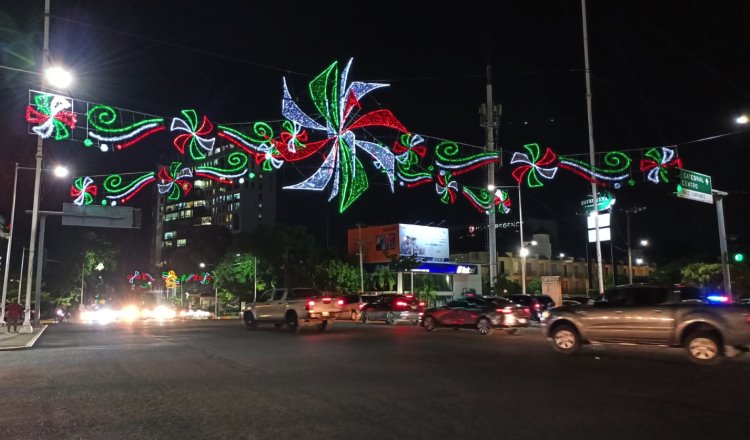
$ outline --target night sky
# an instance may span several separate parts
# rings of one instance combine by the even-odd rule
[[[403,3],[375,2],[329,6],[319,2],[213,2],[52,0],[51,56],[76,72],[73,97],[169,118],[190,107],[220,123],[281,119],[282,77],[286,77],[293,95],[304,96],[308,81],[336,59],[342,65],[354,57],[350,80],[388,82],[390,87],[372,92],[364,105],[389,109],[413,132],[475,146],[484,145],[484,129],[479,126],[478,106],[485,101],[487,62],[491,63],[495,102],[503,105],[498,141],[505,163],[527,143],[536,142],[561,154],[588,154],[588,145],[581,4],[574,0],[494,2],[491,13],[484,2],[465,1],[425,9]],[[728,233],[750,246],[748,185],[745,171],[750,135],[733,121],[741,113],[750,111],[750,1],[595,1],[589,1],[589,38],[596,151],[635,150],[676,145],[686,168],[713,176],[713,188],[731,192],[725,206]],[[328,193],[280,191],[278,221],[306,226],[326,244],[343,243],[346,228],[356,224],[437,223],[452,229],[452,250],[483,250],[483,238],[457,238],[468,224],[482,224],[486,219],[461,198],[452,207],[441,204],[432,184],[391,194],[384,179],[374,178],[368,191],[343,215],[327,199]],[[664,189],[644,183],[640,173],[635,172],[636,186],[616,191],[618,209],[644,205],[648,210],[633,217],[633,238],[648,237],[653,244],[648,258],[657,263],[689,253],[714,258],[719,250],[714,206],[675,198]],[[14,161],[33,168],[36,139],[28,133],[23,116],[29,88],[38,88],[38,76],[0,68],[0,214],[10,215]],[[561,242],[553,250],[583,257],[585,230],[579,202],[590,192],[590,183],[562,170],[541,189],[523,189],[524,217],[558,220]],[[45,166],[63,161],[78,175],[148,170],[174,151],[167,135],[162,143],[145,143],[120,153],[103,154],[75,142],[46,142]],[[2,1],[0,9],[0,65],[38,72],[43,22],[43,0]],[[28,245],[28,228],[34,172],[20,171],[16,249]],[[40,210],[60,210],[70,187],[47,178]],[[128,253],[147,258],[150,230],[121,232]],[[283,184],[300,182],[300,170],[285,166],[279,176]],[[616,245],[624,247],[624,214],[617,213]],[[152,197],[137,197],[130,204],[150,215]],[[497,185],[514,185],[508,165],[498,171]],[[63,229],[52,220],[47,233],[58,233]],[[476,171],[476,183],[480,186],[487,173]],[[516,208],[507,220],[518,218]]]

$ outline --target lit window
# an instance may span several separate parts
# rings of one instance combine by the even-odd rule
[[[185,247],[187,243],[187,239],[178,239],[177,242],[177,247]]]
[[[164,235],[164,240],[169,240],[175,238],[176,234],[176,232],[174,231],[169,231],[171,232],[166,232]]]
[[[173,242],[171,241],[166,241],[163,243],[163,247],[171,247],[173,246]]]
[[[201,218],[201,225],[211,225],[212,223],[212,217],[208,216],[205,216]]]

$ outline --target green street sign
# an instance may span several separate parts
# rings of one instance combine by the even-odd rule
[[[596,208],[597,211],[603,211],[611,207],[615,202],[615,198],[611,192],[604,190],[598,190],[597,193],[598,202]],[[585,199],[581,201],[581,205],[588,214],[594,211],[593,195],[588,195]]]
[[[713,203],[712,187],[711,178],[710,176],[692,171],[681,169],[680,172],[680,184],[677,193],[677,197],[708,203]]]

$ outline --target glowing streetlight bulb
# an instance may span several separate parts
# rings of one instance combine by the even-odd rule
[[[644,239],[640,240],[640,245],[643,246],[647,246],[649,245],[649,241],[647,239]]]
[[[565,253],[560,252],[562,253],[559,254],[559,258],[565,258]]]
[[[644,263],[644,260],[641,258],[636,258],[635,262],[636,262],[637,265],[640,265]]]
[[[529,255],[529,251],[526,247],[520,249],[520,255],[523,257],[525,257]]]
[[[54,87],[60,88],[64,89],[69,87],[73,80],[72,75],[67,71],[60,67],[51,67],[45,70],[45,77],[48,83]]]
[[[737,117],[736,120],[735,120],[737,124],[747,124],[749,121],[750,123],[750,118],[747,117],[749,116],[743,115]]]
[[[202,262],[199,264],[200,269],[201,268],[205,268],[206,266],[206,264]]]

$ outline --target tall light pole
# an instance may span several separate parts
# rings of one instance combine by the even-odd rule
[[[533,240],[528,242],[522,241],[522,246],[519,252],[521,259],[521,269],[522,275],[521,273],[522,285],[522,294],[526,294],[526,257],[528,256],[529,252],[527,245],[536,246],[537,242]]]
[[[359,235],[358,241],[359,255],[360,277],[360,294],[364,293],[364,284],[363,265],[362,236],[361,232],[361,228],[362,224],[358,222],[358,237]]]
[[[0,306],[1,313],[0,314],[0,327],[4,329],[5,303],[6,305],[8,282],[10,261],[14,224],[15,220],[14,219],[16,202],[18,169],[18,163],[15,163],[14,181],[13,190],[12,206],[10,220],[10,224],[7,247],[5,263],[3,284],[2,293],[2,303]]]
[[[486,129],[486,147],[487,151],[491,152],[495,150],[494,132],[498,124],[500,113],[501,113],[500,106],[494,106],[493,103],[491,75],[491,67],[488,61],[487,70],[486,99],[486,103],[480,107],[481,123]],[[494,292],[494,286],[497,273],[496,225],[495,214],[495,207],[492,203],[489,208],[488,217],[488,243],[489,265],[489,280],[490,292]],[[494,188],[495,163],[491,162],[488,167],[488,188]]]
[[[592,103],[592,97],[590,79],[588,40],[586,4],[586,0],[581,0],[582,12],[585,70],[587,111],[590,165],[595,167],[595,152],[593,128]],[[598,283],[599,291],[600,296],[604,293],[604,286],[601,247],[599,220],[598,215],[594,219],[595,229]],[[591,184],[591,190],[593,201],[594,211],[598,213],[598,198],[597,183],[594,179]]]

